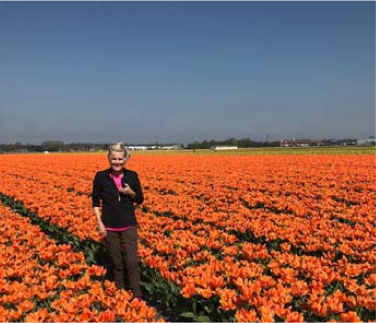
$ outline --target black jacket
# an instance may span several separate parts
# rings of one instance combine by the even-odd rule
[[[102,171],[96,173],[93,184],[92,203],[93,207],[101,207],[100,201],[102,201],[102,221],[105,227],[118,228],[137,225],[134,209],[134,203],[141,204],[144,200],[143,192],[137,173],[133,171],[123,168],[123,173],[122,184],[127,183],[136,194],[134,198],[119,192],[113,180],[110,176],[110,169]]]

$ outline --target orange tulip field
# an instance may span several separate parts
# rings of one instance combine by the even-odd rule
[[[146,201],[135,210],[139,227],[139,252],[142,264],[142,286],[147,301],[132,300],[131,292],[117,290],[113,281],[105,279],[107,268],[96,262],[95,254],[102,245],[91,203],[92,184],[95,172],[109,167],[106,154],[15,154],[0,156],[0,321],[163,321],[167,320],[196,321],[280,322],[327,321],[340,322],[375,321],[376,291],[375,155],[356,155],[183,155],[134,154],[126,167],[138,172]],[[156,309],[158,303],[163,310]]]

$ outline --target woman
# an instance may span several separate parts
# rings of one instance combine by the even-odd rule
[[[134,298],[141,299],[139,258],[137,247],[137,223],[134,208],[134,203],[141,204],[144,200],[143,192],[141,186],[137,173],[125,168],[125,164],[130,159],[130,154],[120,142],[109,147],[108,157],[110,168],[96,173],[93,185],[92,203],[97,221],[98,229],[100,234],[105,240],[113,270],[114,277],[117,288],[121,289],[125,288],[123,265],[123,258],[126,265],[127,279]]]

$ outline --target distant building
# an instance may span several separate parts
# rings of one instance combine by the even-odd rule
[[[170,146],[162,146],[158,147],[159,149],[166,150],[175,150],[182,149],[182,146],[180,145],[172,145]]]
[[[323,142],[325,146],[344,146],[357,145],[357,140],[355,139],[327,139],[329,140],[324,140]]]
[[[323,145],[323,141],[319,140],[311,140],[307,139],[299,140],[295,140],[295,138],[291,139],[293,140],[280,140],[280,147],[302,147],[315,146],[319,146]]]
[[[214,150],[233,150],[238,149],[238,146],[212,146],[211,149]]]
[[[146,150],[149,148],[146,146],[127,146],[124,148],[126,148],[133,151],[136,150]]]
[[[366,139],[358,139],[357,141],[357,145],[376,145],[376,139],[374,138],[368,138]]]
[[[182,146],[180,145],[156,146],[157,145],[151,146],[146,146],[136,145],[134,146],[126,146],[126,148],[133,151],[136,150],[173,150],[182,149]]]

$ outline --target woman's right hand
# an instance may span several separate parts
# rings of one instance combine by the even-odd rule
[[[98,229],[100,234],[102,238],[106,238],[107,234],[107,230],[106,229],[102,222],[99,222],[98,225]]]

